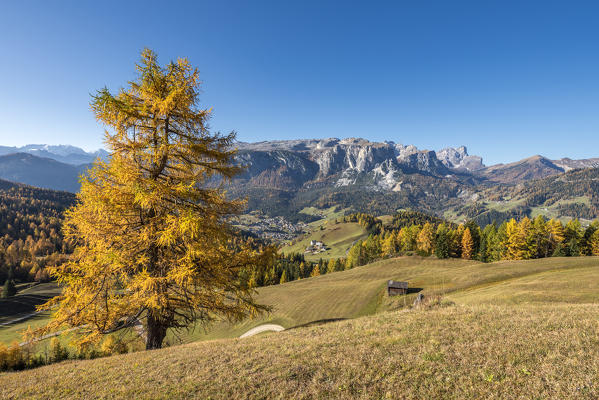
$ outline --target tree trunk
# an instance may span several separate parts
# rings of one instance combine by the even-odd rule
[[[167,326],[157,319],[150,313],[147,318],[146,337],[146,350],[158,349],[162,347],[162,344],[165,337],[166,336]]]

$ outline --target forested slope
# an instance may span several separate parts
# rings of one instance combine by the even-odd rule
[[[75,195],[71,193],[33,187],[0,180],[0,282],[4,281],[10,268],[14,269],[15,278],[24,280],[34,279],[47,263],[56,262],[60,254],[69,253],[69,246],[64,242],[61,232],[61,223],[63,212],[75,202]]]

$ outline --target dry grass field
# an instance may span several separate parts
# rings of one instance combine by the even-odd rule
[[[151,352],[142,352],[88,361],[69,361],[25,372],[0,374],[0,398],[300,398],[573,398],[594,399],[599,397],[599,257],[557,258],[484,264],[473,261],[404,257],[378,262],[351,270],[259,289],[258,300],[274,307],[273,313],[236,325],[218,324],[205,334],[201,329],[168,338],[170,344],[187,343]],[[233,339],[242,333],[265,322],[278,323],[288,328],[285,332],[264,334],[248,339]],[[389,298],[384,294],[387,279],[407,280],[415,291],[408,295]],[[419,309],[409,308],[418,290],[428,299],[442,298],[442,303]]]
[[[287,398],[384,399],[593,399],[599,398],[599,304],[525,304],[519,306],[467,305],[450,305],[418,310],[385,312],[381,314],[243,339],[198,342],[150,352],[142,352],[87,361],[70,361],[29,371],[0,374],[0,398],[52,399],[131,398],[140,399],[246,399]]]

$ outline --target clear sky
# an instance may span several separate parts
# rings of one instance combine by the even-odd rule
[[[0,143],[4,146],[30,143],[71,144],[91,150],[102,146],[102,130],[89,111],[89,94],[106,85],[114,92],[134,76],[133,66],[144,46],[156,50],[162,63],[183,55],[199,68],[204,83],[202,104],[214,108],[213,129],[223,131],[236,130],[241,141],[305,138],[362,137],[377,141],[388,140],[433,149],[464,144],[488,164],[513,161],[539,153],[552,158],[567,156],[574,158],[599,157],[599,3],[571,1],[397,1],[393,2],[263,1],[119,1],[4,1],[0,7]]]

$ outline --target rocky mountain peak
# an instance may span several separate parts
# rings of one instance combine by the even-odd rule
[[[482,162],[482,158],[478,156],[472,156],[468,155],[466,146],[461,146],[457,148],[445,148],[437,152],[437,157],[446,167],[460,170],[475,171],[484,168],[485,166]]]
[[[385,175],[386,185],[392,185],[391,179],[400,171],[411,173],[422,173],[439,176],[445,176],[452,173],[452,170],[477,170],[484,167],[480,157],[468,155],[466,146],[444,149],[439,152],[418,149],[415,145],[405,145],[391,141],[375,142],[362,138],[351,137],[342,139],[337,138],[270,141],[251,143],[235,143],[244,162],[260,170],[266,167],[265,159],[294,158],[293,165],[297,166],[300,159],[305,164],[315,164],[316,170],[314,178],[318,180],[336,179],[336,184],[344,186],[353,183],[359,174],[369,174],[373,176]],[[313,171],[313,167],[306,167],[302,171]],[[281,166],[280,161],[276,161],[277,168]]]

